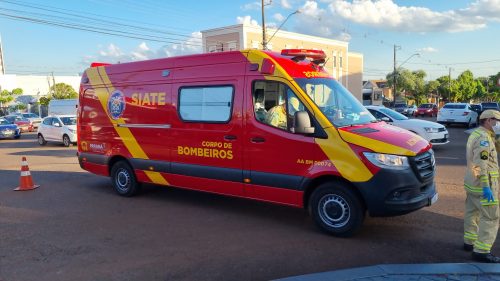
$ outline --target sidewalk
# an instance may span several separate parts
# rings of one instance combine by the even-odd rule
[[[387,281],[391,280],[398,281],[452,281],[500,281],[500,264],[464,263],[445,263],[441,264],[403,264],[381,265],[342,270],[311,274],[277,279],[280,281]]]

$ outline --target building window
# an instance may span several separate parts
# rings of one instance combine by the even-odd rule
[[[340,55],[339,60],[339,67],[342,68],[343,66],[343,59],[342,55]]]
[[[227,49],[230,51],[234,51],[237,50],[237,42],[235,41],[229,41],[231,42],[227,42],[227,47],[228,45]]]
[[[232,104],[234,89],[232,86],[208,86],[204,87],[189,87],[181,88],[179,94],[179,113],[182,120],[187,121],[214,122],[225,122],[229,121],[232,109]]]

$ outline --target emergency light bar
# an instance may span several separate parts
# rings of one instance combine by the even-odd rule
[[[92,62],[94,63],[91,63],[90,67],[106,66],[111,65],[110,63]]]
[[[326,57],[326,55],[323,50],[319,50],[301,49],[284,49],[281,51],[281,55],[285,56],[302,57],[306,57],[311,58],[315,60],[319,60],[327,58]]]

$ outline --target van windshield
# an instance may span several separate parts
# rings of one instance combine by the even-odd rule
[[[334,126],[339,127],[354,125],[365,124],[376,120],[368,111],[351,93],[335,80],[330,78],[297,78],[296,81],[329,120]]]

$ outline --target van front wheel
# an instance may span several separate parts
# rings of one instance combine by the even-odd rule
[[[130,197],[138,193],[140,189],[140,183],[137,182],[135,174],[133,170],[127,162],[123,161],[119,161],[112,166],[111,173],[111,177],[113,186],[116,192],[121,196]]]
[[[335,236],[342,237],[349,237],[354,235],[361,227],[365,216],[365,209],[358,195],[351,187],[347,187],[337,183],[326,183],[319,186],[311,195],[309,205],[311,213],[316,225],[323,231]]]

